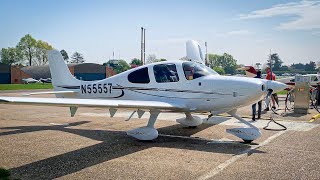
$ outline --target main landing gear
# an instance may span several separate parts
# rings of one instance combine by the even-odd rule
[[[128,131],[127,130],[127,135],[128,135],[140,140],[153,140],[157,138],[158,136],[158,132],[154,127],[155,122],[160,112],[161,111],[155,110],[151,110],[149,120],[147,126],[138,128]]]

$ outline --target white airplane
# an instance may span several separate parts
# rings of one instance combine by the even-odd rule
[[[295,76],[291,76],[289,77],[282,78],[280,79],[276,79],[276,81],[278,81],[287,85],[288,85],[287,91],[288,90],[295,87]],[[307,74],[302,76],[306,76],[310,77],[310,85],[314,87],[316,87],[320,82],[320,74]],[[255,77],[257,72],[256,73],[256,69],[252,66],[245,66],[238,69],[241,70],[245,70],[246,76],[247,77]]]
[[[191,61],[167,61],[144,65],[102,80],[94,81],[81,81],[72,76],[59,51],[53,50],[48,53],[49,64],[52,77],[52,81],[55,91],[50,93],[56,94],[56,98],[7,97],[0,97],[0,103],[26,104],[48,106],[46,105],[70,107],[70,111],[72,118],[75,114],[78,107],[98,107],[109,108],[111,117],[113,117],[118,109],[123,108],[129,108],[138,113],[138,117],[141,118],[145,111],[150,111],[150,116],[146,126],[127,131],[127,135],[131,136],[140,140],[152,140],[158,138],[158,131],[153,127],[160,112],[183,112],[187,116],[176,121],[186,126],[198,126],[203,122],[200,117],[190,114],[198,112],[210,112],[213,114],[217,114],[226,112],[248,126],[246,127],[228,129],[227,132],[232,134],[242,139],[248,143],[260,137],[261,133],[259,129],[236,114],[238,108],[257,102],[264,97],[268,89],[272,89],[276,92],[285,88],[285,84],[274,81],[270,81],[259,79],[242,77],[222,76],[202,64],[201,51],[197,42],[192,41],[187,43],[187,52],[191,49],[195,53],[189,53]],[[30,95],[47,93],[41,92],[39,93],[31,93]]]

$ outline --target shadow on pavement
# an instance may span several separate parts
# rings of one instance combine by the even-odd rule
[[[136,140],[128,137],[124,131],[76,129],[75,126],[76,126],[88,123],[91,121],[81,121],[79,122],[71,123],[67,126],[58,125],[44,126],[28,126],[6,127],[0,129],[15,129],[17,130],[0,133],[0,136],[47,130],[61,131],[78,135],[98,141],[102,141],[101,143],[89,146],[62,154],[48,158],[18,167],[10,169],[10,170],[15,177],[26,179],[49,179],[56,178],[76,172],[88,167],[92,166],[120,157],[124,156],[153,147],[159,147],[191,150],[218,153],[230,154],[235,155],[250,149],[250,146],[246,144],[236,143],[208,143],[212,140],[192,138],[187,138],[190,136],[211,126],[207,124],[203,124],[196,128],[184,128],[180,125],[169,126],[158,129],[159,133],[164,134],[173,134],[177,136],[163,136],[161,135],[154,141],[145,142]],[[252,152],[250,153],[258,153],[258,151]]]

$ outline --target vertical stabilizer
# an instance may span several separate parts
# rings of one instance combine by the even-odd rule
[[[204,64],[204,61],[202,51],[200,46],[199,43],[193,40],[190,40],[186,42],[186,48],[187,58],[192,61],[195,62],[199,63]]]
[[[81,81],[77,79],[71,74],[69,69],[67,65],[65,63],[63,58],[61,54],[58,50],[51,50],[49,51],[48,52],[48,58],[51,75],[52,81],[53,86],[57,86],[74,85],[80,85],[80,83]]]

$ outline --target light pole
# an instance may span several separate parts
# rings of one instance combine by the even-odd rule
[[[141,27],[141,61],[143,65],[145,64],[143,58],[144,57],[143,54],[143,46],[144,48],[143,41],[144,43],[143,39],[143,35],[144,31],[143,29],[145,28]]]
[[[208,59],[207,46],[207,42],[205,42],[206,53],[205,60],[205,65],[208,66],[209,66]]]

